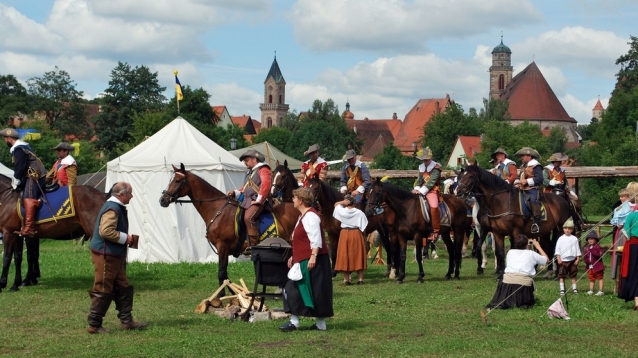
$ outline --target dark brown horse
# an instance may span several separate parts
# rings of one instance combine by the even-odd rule
[[[333,217],[335,203],[339,201],[343,200],[343,195],[336,189],[325,182],[316,178],[308,180],[308,187],[315,199],[313,206],[317,209],[320,214],[323,227],[328,235],[330,246],[333,272],[333,276],[335,276],[334,266],[336,262],[336,257],[339,238],[341,230],[341,223]]]
[[[234,224],[236,211],[239,204],[236,200],[230,198],[225,194],[198,176],[185,170],[183,163],[179,168],[173,167],[175,173],[173,178],[160,198],[160,205],[167,208],[171,202],[175,202],[181,197],[188,196],[206,224],[206,239],[216,248],[219,262],[218,277],[220,286],[228,277],[227,270],[229,254],[237,255],[245,249],[246,242],[242,247],[238,247],[239,239],[235,233]],[[283,203],[273,208],[273,213],[277,219],[279,236],[289,242],[300,213],[291,203]]]
[[[474,196],[478,204],[487,217],[489,230],[493,233],[496,242],[497,274],[501,275],[505,270],[504,238],[507,234],[512,238],[519,234],[524,234],[530,237],[541,237],[540,244],[549,257],[553,257],[557,233],[562,232],[562,225],[569,218],[570,212],[568,203],[559,196],[549,193],[540,193],[540,200],[545,206],[547,220],[541,222],[538,233],[531,233],[532,220],[521,213],[519,201],[520,190],[510,185],[496,176],[474,165],[470,165],[459,175],[457,193],[458,197]],[[554,233],[554,240],[549,240],[549,235]]]
[[[384,203],[395,212],[395,219],[393,229],[398,237],[398,247],[394,244],[393,253],[393,262],[397,262],[398,272],[397,283],[402,283],[405,277],[405,265],[407,254],[407,240],[415,240],[416,259],[419,266],[419,276],[416,282],[423,282],[424,274],[422,263],[422,256],[423,238],[428,237],[432,230],[431,225],[425,218],[422,213],[419,197],[406,190],[389,183],[377,179],[372,184],[369,195],[367,213]],[[443,200],[448,206],[451,215],[450,226],[441,225],[440,234],[446,246],[449,256],[449,264],[448,271],[445,277],[459,279],[461,260],[461,254],[464,238],[464,229],[466,221],[466,206],[464,202],[452,195],[443,195]],[[450,237],[454,234],[454,240]]]
[[[273,172],[272,179],[271,196],[275,201],[276,205],[283,202],[292,202],[292,191],[300,187],[294,175],[288,166],[287,160],[285,160],[282,166],[277,160],[277,165]]]
[[[10,265],[13,257],[15,261],[16,270],[14,282],[9,291],[17,291],[20,285],[26,286],[36,284],[40,276],[39,259],[39,238],[50,238],[60,240],[78,238],[85,234],[92,236],[98,214],[105,201],[104,194],[93,187],[80,185],[72,187],[72,202],[76,213],[75,216],[39,224],[35,226],[37,233],[36,237],[28,237],[24,239],[27,246],[27,273],[23,282],[21,268],[23,247],[23,238],[13,233],[20,230],[22,222],[17,213],[17,202],[20,198],[21,193],[11,189],[11,179],[0,175],[0,226],[3,236],[3,248],[4,254],[2,272],[0,276],[0,289],[6,288]],[[39,210],[48,210],[44,202]]]

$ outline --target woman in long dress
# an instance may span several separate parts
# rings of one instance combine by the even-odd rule
[[[335,203],[334,208],[333,217],[341,222],[341,229],[339,237],[335,267],[335,271],[343,272],[345,285],[351,285],[351,272],[357,272],[359,285],[364,284],[364,271],[367,267],[365,241],[363,233],[367,225],[368,221],[365,214],[354,206],[355,200],[351,195],[346,195],[343,201]]]

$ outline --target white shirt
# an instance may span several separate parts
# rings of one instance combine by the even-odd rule
[[[547,263],[547,259],[543,256],[532,250],[512,249],[508,251],[506,258],[506,264],[505,273],[522,273],[531,277],[536,274],[535,267],[537,265],[544,265]]]
[[[321,231],[321,225],[320,227],[321,220],[319,216],[313,212],[308,212],[301,217],[298,221],[296,225],[301,221],[310,241],[310,248],[322,248]]]
[[[335,207],[333,213],[333,217],[341,222],[341,228],[352,228],[356,227],[363,232],[367,226],[368,222],[366,215],[360,210],[354,207],[348,208],[340,205]]]
[[[574,261],[578,257],[582,255],[580,250],[579,241],[577,237],[573,235],[562,235],[557,241],[555,249],[555,256],[560,256],[561,260],[567,262]]]

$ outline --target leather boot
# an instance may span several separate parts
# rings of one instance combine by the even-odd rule
[[[541,216],[540,203],[538,202],[533,202],[535,203],[531,203],[531,207],[533,218],[534,224],[532,224],[531,228],[531,232],[534,233],[538,233],[539,231],[539,226],[541,222]]]
[[[256,227],[252,227],[252,225],[247,228],[247,232],[249,240],[249,247],[255,246],[255,245],[259,244],[259,229]]]
[[[97,334],[108,333],[109,331],[105,328],[102,325],[103,318],[107,311],[113,298],[113,294],[109,293],[105,293],[96,291],[88,291],[91,298],[91,305],[87,321],[89,325],[88,329],[88,333],[93,334]]]
[[[436,241],[438,238],[440,230],[440,225],[441,219],[440,214],[440,210],[437,206],[436,208],[432,207],[431,206],[430,211],[432,227],[432,232],[428,240],[432,241]]]
[[[135,322],[132,316],[132,312],[134,291],[133,285],[128,287],[118,289],[114,294],[114,298],[116,309],[119,313],[117,315],[121,322],[120,328],[123,330],[139,330],[143,329],[149,325],[145,322]]]
[[[24,225],[19,235],[24,236],[35,236],[36,232],[34,226],[35,218],[37,209],[40,203],[39,200],[35,199],[27,198],[23,198],[23,205],[25,209]]]

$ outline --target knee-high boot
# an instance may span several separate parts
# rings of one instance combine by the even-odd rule
[[[24,226],[19,234],[23,236],[33,236],[37,233],[34,227],[35,218],[37,209],[39,205],[39,200],[30,198],[23,198],[23,205],[25,209]]]
[[[88,291],[91,298],[91,305],[87,321],[89,325],[88,329],[88,333],[95,334],[108,333],[109,331],[101,325],[104,317],[108,309],[113,298],[113,294],[109,293],[105,293],[96,291]]]
[[[432,207],[431,206],[430,211],[432,223],[432,233],[428,239],[428,240],[432,241],[436,241],[438,238],[440,230],[440,224],[441,220],[440,215],[440,210],[437,206],[436,208]]]
[[[120,329],[127,330],[141,330],[148,326],[148,323],[144,322],[138,322],[134,321],[132,314],[134,291],[133,285],[125,288],[121,288],[114,292],[114,299],[116,307],[118,311],[117,315],[121,322]]]
[[[534,233],[538,233],[539,231],[539,226],[541,222],[541,216],[540,203],[538,202],[533,202],[532,204],[531,202],[531,207],[533,218],[534,223],[531,228],[531,232]]]

